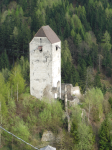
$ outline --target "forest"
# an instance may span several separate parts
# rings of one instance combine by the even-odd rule
[[[39,148],[43,147],[49,144],[49,143],[43,143],[41,140],[43,132],[47,130],[52,131],[54,135],[62,134],[61,141],[50,143],[51,145],[57,148],[57,150],[63,149],[68,150],[112,150],[112,69],[112,4],[111,0],[0,0],[0,86],[1,122],[2,127],[31,144]],[[55,32],[61,40],[61,71],[62,83],[70,83],[74,86],[79,86],[82,94],[82,96],[80,100],[81,104],[76,106],[70,107],[68,105],[68,110],[71,122],[71,130],[68,134],[67,127],[67,122],[63,102],[59,99],[55,102],[53,101],[50,103],[46,100],[41,101],[30,95],[29,54],[29,44],[32,39],[38,30],[45,25],[49,25]],[[4,131],[1,131],[1,150],[26,150],[24,149],[31,150],[33,148],[16,139]],[[82,117],[82,110],[84,110]]]

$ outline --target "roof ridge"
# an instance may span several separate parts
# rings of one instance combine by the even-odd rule
[[[51,43],[52,43],[48,36],[47,36],[45,31],[44,28],[43,29],[43,30],[46,36]],[[44,27],[48,26],[50,29],[50,26],[49,25],[43,26],[41,27]],[[52,28],[51,30],[53,31]]]
[[[43,27],[44,27],[46,26],[42,26],[42,28],[46,36],[47,38],[47,36]],[[48,26],[48,25],[47,24],[47,26]]]
[[[47,37],[47,38],[50,42],[51,43],[53,44],[54,43],[60,42],[60,40],[56,34],[51,28],[49,25],[45,25],[47,26],[42,26],[35,35],[34,37]]]

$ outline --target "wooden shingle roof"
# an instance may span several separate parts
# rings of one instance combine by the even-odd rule
[[[42,26],[35,35],[34,37],[47,37],[49,41],[53,44],[54,43],[60,42],[60,40],[54,31],[51,29],[49,25],[45,26]]]

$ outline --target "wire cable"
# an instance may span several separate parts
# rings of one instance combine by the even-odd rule
[[[18,137],[12,133],[8,131],[2,127],[0,125],[0,128],[13,136],[20,140],[28,145],[29,145],[35,149],[38,149],[39,150],[39,149],[30,144]]]

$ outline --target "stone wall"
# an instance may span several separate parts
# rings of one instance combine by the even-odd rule
[[[41,99],[44,97],[50,98],[54,98],[61,97],[61,49],[58,48],[56,51],[56,46],[57,44],[60,48],[61,46],[61,42],[55,43],[56,44],[51,44],[47,37],[34,37],[32,41],[31,41],[29,45],[30,47],[30,91],[31,95],[32,95],[40,99]],[[57,87],[58,85],[57,92],[58,93],[53,93],[52,90],[53,87]]]
[[[62,83],[61,86],[61,99],[64,100],[65,100],[65,83]]]
[[[80,89],[79,86],[75,86],[77,87],[73,87],[71,92],[73,96],[74,95],[78,97],[82,96],[81,95]]]
[[[57,87],[57,93],[55,93],[55,98],[57,98],[57,97],[61,98],[61,42],[56,43],[52,44],[52,87]],[[56,51],[56,46],[57,44],[60,48],[59,47]]]
[[[73,88],[72,84],[68,84],[62,83],[61,86],[61,99],[64,100],[65,100],[65,93],[66,92],[67,92],[67,100],[72,101],[72,103],[74,103],[74,104],[78,102],[79,100],[80,99],[77,99],[81,96],[80,89],[78,86],[74,87]],[[65,91],[65,87],[66,85],[66,90],[67,91]],[[74,99],[74,102],[73,101]],[[77,97],[78,97],[78,98],[77,98]]]

